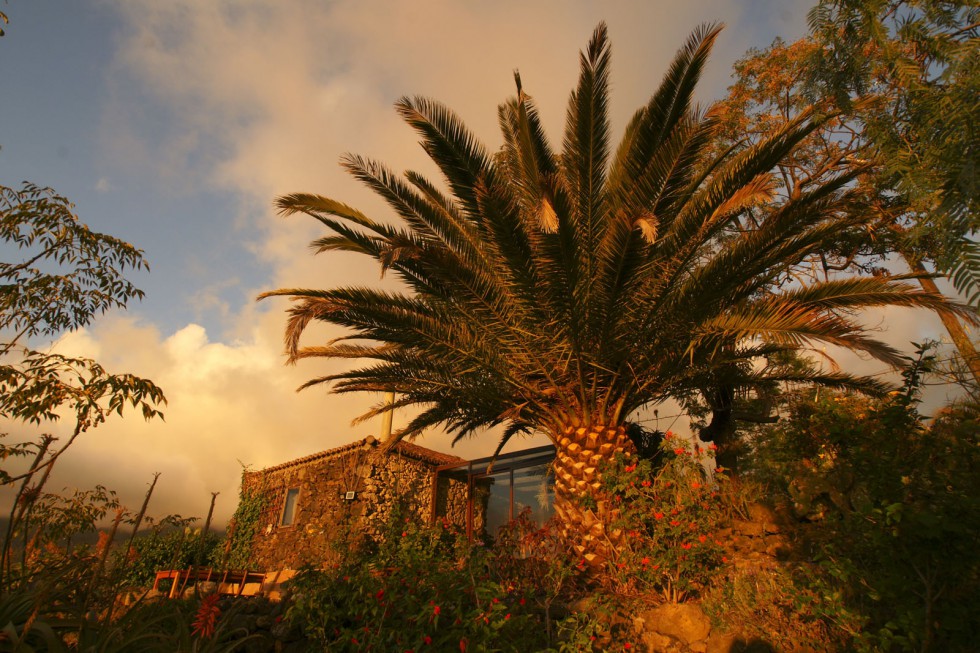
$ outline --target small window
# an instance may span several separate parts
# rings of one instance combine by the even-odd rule
[[[283,526],[289,526],[293,524],[295,517],[297,503],[299,492],[299,488],[291,488],[287,490],[280,525]]]

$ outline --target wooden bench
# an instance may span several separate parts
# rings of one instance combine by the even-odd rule
[[[248,583],[262,583],[265,579],[265,573],[245,570],[235,570],[217,571],[210,568],[199,568],[191,567],[186,569],[157,571],[153,587],[153,591],[159,591],[160,581],[169,579],[173,581],[168,594],[169,598],[181,596],[190,581],[199,582],[213,582],[217,584],[219,594],[227,595],[242,596]]]

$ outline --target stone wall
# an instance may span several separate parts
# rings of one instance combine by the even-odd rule
[[[370,437],[350,445],[257,472],[246,472],[243,476],[243,488],[262,492],[268,499],[252,544],[251,567],[257,570],[295,569],[305,564],[321,566],[335,562],[344,552],[342,542],[352,538],[377,538],[395,506],[403,506],[410,518],[427,523],[431,516],[433,474],[440,464],[464,462],[460,459],[408,444],[398,444],[391,453],[382,453],[375,439]],[[445,497],[452,523],[465,524],[466,486],[451,481],[446,487]],[[291,487],[299,490],[293,523],[288,526],[280,526],[286,493]],[[355,492],[354,500],[344,498],[347,492]]]

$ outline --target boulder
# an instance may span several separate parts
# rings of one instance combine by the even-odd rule
[[[689,646],[693,643],[707,639],[711,629],[710,621],[698,605],[688,603],[686,604],[665,604],[644,612],[640,616],[644,623],[644,629],[646,633],[658,633],[679,640],[682,644]]]

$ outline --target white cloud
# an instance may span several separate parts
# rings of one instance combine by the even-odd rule
[[[567,98],[577,75],[578,53],[601,18],[608,21],[614,49],[612,106],[615,134],[657,85],[671,56],[698,23],[716,18],[729,22],[705,76],[704,100],[723,94],[731,63],[750,46],[764,46],[777,28],[790,39],[803,32],[807,0],[756,2],[622,2],[594,6],[587,2],[479,3],[427,0],[409,3],[231,0],[116,0],[114,4],[123,22],[112,67],[104,133],[111,155],[129,169],[146,169],[176,194],[204,189],[234,194],[240,209],[228,238],[248,239],[255,258],[274,267],[273,277],[249,295],[277,287],[325,287],[378,280],[377,268],[355,256],[311,257],[305,245],[316,232],[314,222],[298,217],[283,222],[270,209],[277,194],[295,191],[323,192],[380,217],[390,215],[380,201],[339,170],[338,157],[347,150],[375,157],[400,170],[411,167],[435,176],[410,131],[390,108],[400,95],[422,94],[445,101],[491,147],[497,142],[496,105],[514,92],[511,71],[519,67],[526,89],[535,97],[553,141],[559,143]],[[69,336],[61,345],[100,359],[111,371],[130,371],[153,379],[167,392],[166,422],[143,423],[135,414],[89,432],[59,467],[56,482],[103,483],[120,491],[129,506],[137,506],[154,471],[163,471],[151,511],[205,514],[210,491],[221,491],[216,518],[223,521],[234,509],[241,462],[260,468],[377,432],[378,423],[351,427],[350,420],[381,397],[337,397],[319,389],[293,392],[303,381],[341,367],[343,362],[304,362],[296,367],[284,367],[281,339],[286,301],[273,299],[261,305],[234,306],[218,298],[222,285],[211,280],[187,291],[194,308],[218,307],[231,325],[226,333],[209,333],[193,323],[169,335],[130,318],[110,316],[90,330]],[[464,456],[486,455],[496,443],[495,437],[466,442],[454,452]],[[448,451],[446,436],[434,433],[419,443]]]

